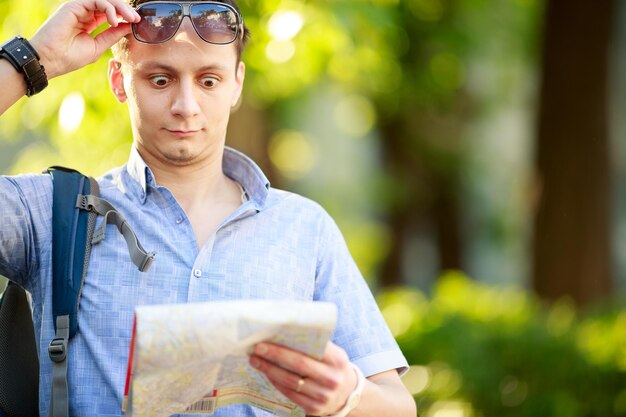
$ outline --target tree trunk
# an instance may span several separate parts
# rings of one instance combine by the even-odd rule
[[[271,134],[270,124],[268,122],[271,118],[268,109],[255,107],[243,100],[238,109],[232,113],[230,119],[226,144],[244,153],[255,161],[263,171],[270,181],[273,186],[280,188],[272,165],[267,151],[269,139]]]
[[[533,266],[533,285],[538,294],[548,300],[570,295],[581,306],[609,296],[612,286],[611,249],[611,206],[608,92],[610,51],[613,36],[615,4],[613,0],[592,1],[586,0],[550,0],[547,4],[543,50],[542,79],[539,105],[536,162],[539,178],[539,199],[534,223]]]
[[[413,195],[413,199],[408,199],[404,196],[399,198],[404,204],[394,200],[388,210],[387,219],[389,227],[391,245],[387,256],[382,263],[379,283],[380,287],[392,287],[407,284],[408,280],[403,268],[412,216],[418,216],[422,213],[412,213],[412,209],[406,202],[415,200],[417,196]],[[398,118],[391,120],[385,120],[380,123],[382,138],[381,144],[384,161],[388,173],[398,184],[402,184],[396,192],[407,192],[411,188],[409,178],[406,174],[406,166],[411,165],[407,160],[408,153],[403,140],[405,132],[403,119]],[[420,175],[417,171],[410,174],[416,176]],[[416,171],[421,170],[418,165]],[[413,189],[409,192],[413,194]]]
[[[414,132],[425,132],[433,137],[444,139],[445,135],[432,120],[422,122],[418,115],[422,109],[408,109],[405,113],[400,112],[395,118],[380,121],[380,127],[383,138],[381,142],[384,160],[387,170],[399,187],[398,192],[403,193],[391,206],[387,215],[391,237],[391,245],[389,254],[381,266],[380,285],[386,287],[409,284],[416,281],[415,277],[406,276],[417,270],[420,263],[426,262],[409,251],[409,242],[422,232],[425,225],[436,245],[436,262],[438,271],[453,269],[462,269],[462,239],[460,227],[460,213],[458,201],[458,174],[456,170],[443,170],[439,168],[422,153],[426,145],[418,143],[422,140]],[[451,152],[442,150],[434,148],[438,153]],[[455,136],[459,133],[455,130],[448,135]],[[432,276],[432,282],[438,277]]]

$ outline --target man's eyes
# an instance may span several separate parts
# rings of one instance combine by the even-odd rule
[[[201,78],[201,82],[203,85],[204,86],[208,88],[212,88],[216,86],[218,82],[218,79],[214,77],[210,76],[206,76]]]
[[[161,87],[165,86],[169,82],[169,78],[165,76],[161,75],[158,75],[150,77],[150,81],[155,85],[159,87]]]
[[[170,77],[163,75],[156,75],[154,76],[150,76],[149,79],[152,84],[158,87],[162,87],[166,86],[170,83],[171,79]],[[219,81],[217,77],[211,76],[204,76],[199,79],[200,84],[206,88],[212,88],[216,86]]]

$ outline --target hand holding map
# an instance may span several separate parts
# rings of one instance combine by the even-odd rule
[[[178,413],[191,414],[195,413],[210,414],[220,407],[238,403],[249,404],[269,411],[279,416],[304,417],[304,411],[274,388],[264,376],[249,365],[248,355],[253,346],[262,341],[272,341],[320,359],[336,325],[336,307],[333,303],[271,300],[252,300],[138,307],[135,314],[135,326],[131,349],[126,391],[126,416],[139,417],[150,416],[165,417]]]

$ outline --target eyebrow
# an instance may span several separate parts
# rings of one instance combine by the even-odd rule
[[[162,70],[168,72],[176,73],[180,70],[172,66],[165,64],[157,62],[149,62],[136,67],[139,69],[145,71],[158,70]],[[216,63],[206,65],[196,69],[195,72],[215,71],[228,72],[232,70],[223,65]]]

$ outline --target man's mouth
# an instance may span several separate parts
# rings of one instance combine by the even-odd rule
[[[194,136],[200,132],[200,130],[196,130],[178,129],[165,129],[168,133],[174,136],[182,138]]]

